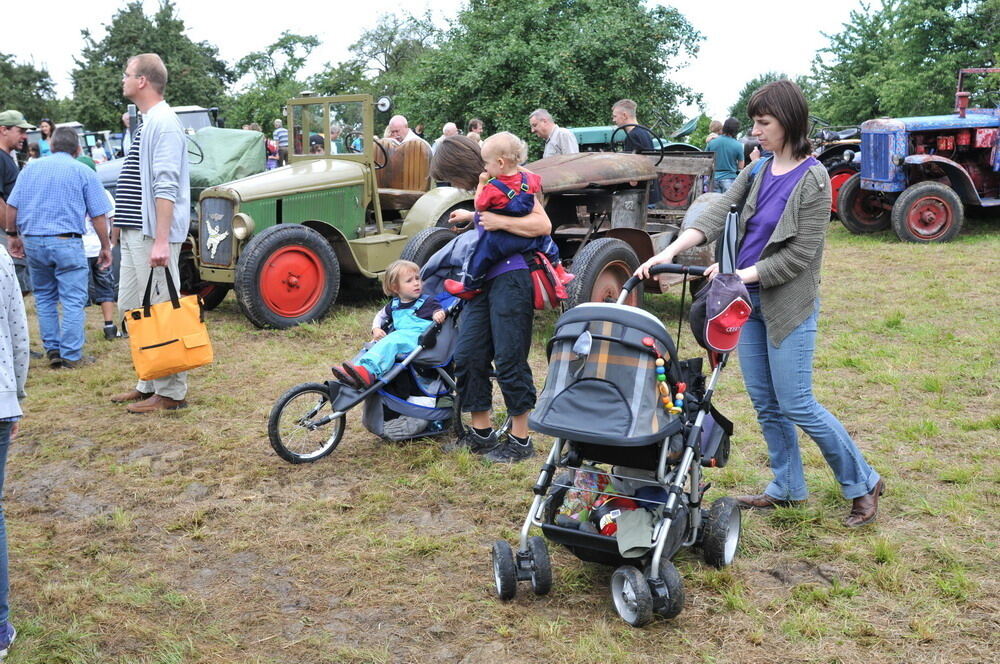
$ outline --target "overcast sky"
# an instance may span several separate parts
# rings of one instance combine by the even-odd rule
[[[766,0],[759,3],[729,0],[680,0],[662,3],[675,6],[704,37],[698,56],[672,78],[703,93],[707,113],[721,120],[745,83],[765,71],[779,71],[794,76],[807,73],[816,50],[827,43],[820,32],[839,33],[851,10],[860,7],[860,0],[820,3],[813,0]],[[191,40],[215,43],[222,58],[231,64],[250,51],[258,50],[273,42],[283,30],[318,36],[324,43],[312,53],[306,74],[318,72],[325,63],[344,60],[357,33],[374,26],[379,15],[398,10],[400,0],[367,0],[360,5],[332,0],[297,0],[285,3],[261,3],[254,6],[242,0],[174,0]],[[115,12],[126,3],[121,0],[56,0],[46,5],[44,22],[36,15],[19,23],[18,29],[6,29],[0,51],[13,54],[19,62],[33,61],[36,66],[46,67],[56,84],[58,96],[71,95],[70,72],[83,45],[80,30],[87,27],[99,40]],[[404,6],[414,13],[429,7],[443,27],[465,0],[416,0]],[[147,14],[155,13],[159,0],[143,0]]]

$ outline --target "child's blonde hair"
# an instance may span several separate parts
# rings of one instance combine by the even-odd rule
[[[383,278],[383,290],[386,295],[396,295],[398,292],[398,283],[401,276],[405,273],[413,272],[419,274],[420,268],[416,263],[406,260],[395,260],[387,268]]]
[[[491,158],[501,158],[519,165],[527,160],[527,146],[525,142],[512,133],[504,131],[492,135],[485,140],[482,147],[483,152],[489,151]]]

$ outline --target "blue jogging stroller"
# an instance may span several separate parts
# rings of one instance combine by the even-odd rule
[[[344,433],[347,413],[358,406],[362,405],[362,423],[369,432],[388,440],[398,441],[460,432],[459,411],[452,359],[457,339],[457,320],[462,301],[447,295],[447,300],[442,303],[449,315],[442,324],[432,324],[421,336],[416,348],[404,356],[398,356],[393,367],[364,391],[332,380],[299,384],[287,391],[275,402],[268,419],[268,435],[271,446],[282,459],[294,464],[316,461],[328,455],[338,446]]]
[[[711,400],[727,356],[712,355],[712,372],[705,378],[702,357],[680,361],[673,340],[660,320],[642,309],[622,304],[639,280],[633,276],[626,282],[616,303],[584,303],[560,316],[547,348],[549,364],[545,385],[529,420],[533,430],[556,438],[533,488],[534,499],[522,526],[516,551],[507,541],[498,540],[492,546],[492,566],[497,595],[504,601],[515,597],[518,581],[529,580],[535,595],[548,594],[553,580],[546,540],[560,544],[583,560],[617,567],[611,577],[611,595],[618,614],[633,627],[650,623],[654,614],[671,619],[684,609],[683,579],[671,560],[681,548],[700,547],[706,563],[721,568],[734,562],[741,531],[741,515],[735,500],[724,496],[706,507],[702,499],[710,485],[702,481],[702,467],[722,467],[727,463],[732,424],[714,408]],[[656,265],[650,272],[701,275],[705,269],[678,265]],[[541,529],[542,536],[528,536],[533,526]]]

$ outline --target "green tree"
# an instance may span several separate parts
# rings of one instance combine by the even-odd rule
[[[304,88],[304,84],[298,77],[310,54],[322,42],[314,35],[300,35],[284,31],[276,41],[263,50],[253,52],[243,57],[236,65],[235,70],[238,78],[250,77],[251,81],[243,91],[231,97],[227,114],[227,121],[232,127],[256,121],[266,132],[274,119],[283,117],[282,109],[289,98],[297,96]]]
[[[740,91],[737,101],[728,109],[729,117],[733,117],[741,122],[741,131],[748,131],[750,124],[747,108],[750,99],[759,88],[769,83],[779,80],[789,78],[787,74],[771,71],[760,75],[747,82]],[[816,103],[813,98],[815,91],[815,87],[811,80],[806,77],[796,77],[793,81],[801,88],[812,112]],[[714,118],[723,121],[727,118]]]
[[[470,0],[436,47],[429,48],[396,73],[386,76],[394,89],[400,91],[395,100],[399,111],[408,116],[412,125],[419,122],[436,127],[449,120],[461,124],[473,116],[485,119],[489,131],[510,130],[526,138],[529,112],[539,107],[547,108],[561,126],[609,124],[611,103],[626,96],[639,102],[639,120],[664,127],[679,123],[678,103],[698,98],[689,90],[669,80],[668,74],[696,52],[700,36],[676,9],[660,6],[649,8],[640,0],[624,0],[615,4],[600,0]]]
[[[58,104],[55,95],[53,82],[46,69],[36,68],[33,63],[18,63],[12,55],[0,53],[0,109],[16,109],[22,111],[30,122],[37,124],[42,117],[52,117],[54,121],[62,120],[54,112]]]
[[[151,52],[161,55],[169,74],[166,96],[174,105],[217,106],[223,97],[227,84],[233,80],[233,75],[226,63],[218,58],[218,49],[207,42],[194,42],[184,34],[185,25],[176,12],[171,0],[163,0],[153,17],[145,16],[142,0],[134,0],[118,11],[106,26],[107,34],[98,42],[86,28],[82,33],[85,44],[72,73],[75,117],[90,128],[116,128],[120,126],[120,116],[127,101],[121,95],[121,77],[129,57],[140,53]]]
[[[853,12],[841,32],[827,36],[830,41],[814,61],[812,75],[819,99],[816,113],[836,124],[854,124],[874,117],[940,114],[952,111],[957,72],[960,67],[996,67],[1000,58],[1000,0],[886,0],[877,10],[867,5]],[[972,82],[975,93],[990,87],[995,90],[1000,81],[995,78]]]

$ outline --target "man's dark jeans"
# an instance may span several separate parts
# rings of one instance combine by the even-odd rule
[[[492,410],[492,389],[489,376],[491,361],[495,364],[496,374],[509,416],[518,416],[534,408],[536,395],[532,374],[527,359],[532,339],[533,308],[531,279],[528,270],[522,269],[503,273],[485,284],[483,292],[467,303],[461,315],[460,334],[455,355],[457,383],[463,412],[479,412]]]

